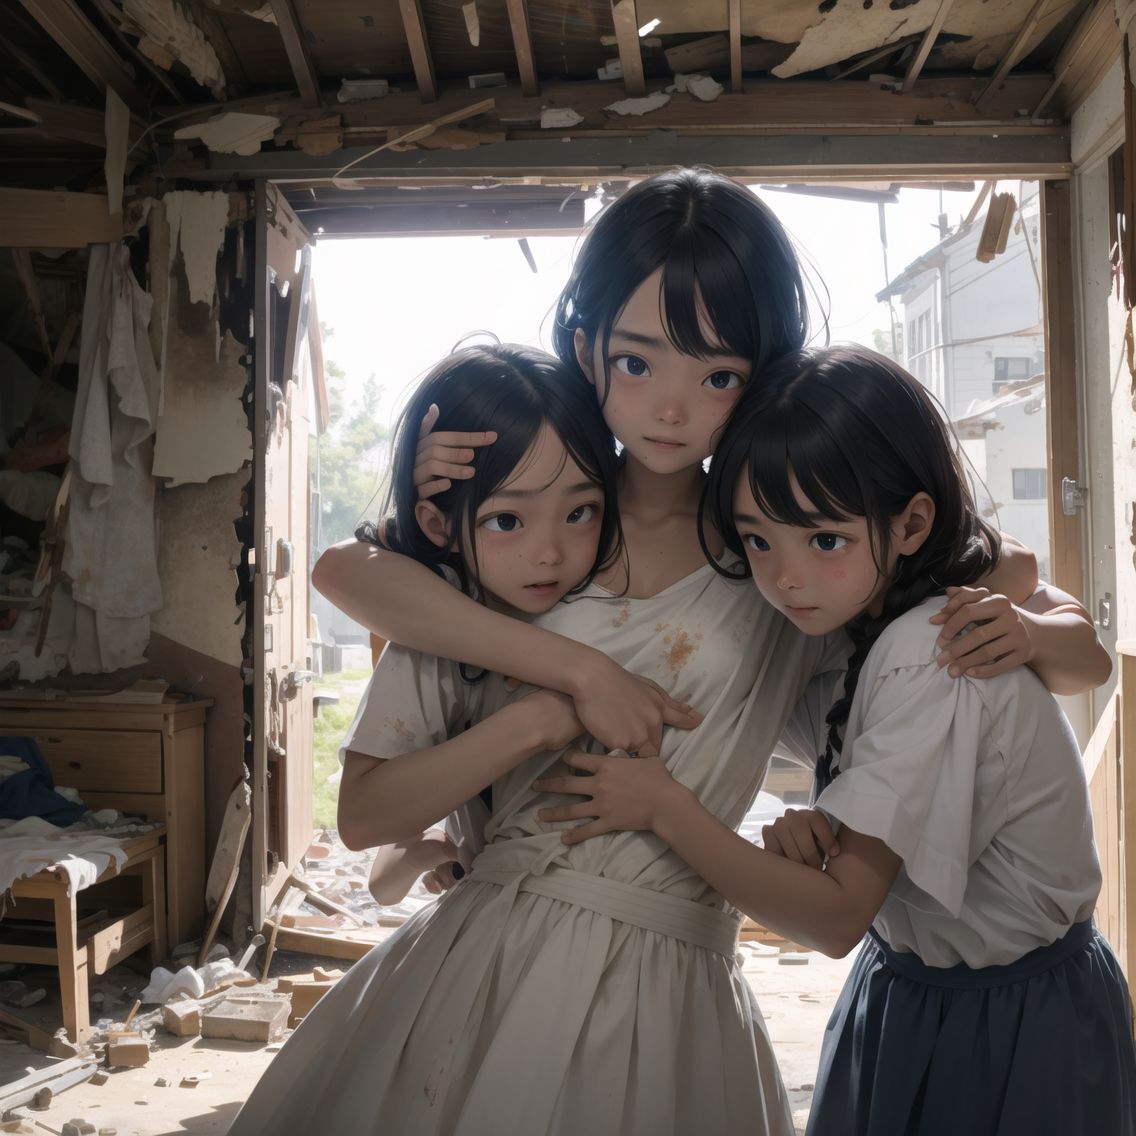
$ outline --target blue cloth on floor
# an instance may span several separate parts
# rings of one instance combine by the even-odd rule
[[[30,768],[12,774],[0,780],[0,819],[20,819],[30,816],[37,816],[63,828],[79,820],[87,810],[84,805],[74,803],[55,791],[51,771],[33,738],[17,736],[0,736],[0,756],[14,756],[23,760]]]

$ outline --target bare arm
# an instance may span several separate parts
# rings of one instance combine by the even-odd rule
[[[548,691],[539,691],[505,707],[469,729],[437,745],[383,758],[348,750],[345,760],[338,805],[338,829],[345,846],[353,850],[411,841],[524,760],[545,750],[559,748],[583,732],[568,698]]]
[[[692,729],[702,718],[654,685],[629,674],[604,653],[576,641],[501,614],[479,604],[410,558],[354,539],[334,546],[319,557],[311,577],[316,589],[355,620],[386,639],[430,655],[467,663],[571,696],[586,730],[608,747],[657,751],[663,723]]]
[[[434,829],[407,840],[380,846],[374,859],[368,881],[368,889],[377,902],[384,906],[396,904],[404,898],[419,878],[425,876],[424,884],[428,891],[438,894],[452,886],[460,876],[453,874],[456,867],[463,875],[469,865],[469,857],[439,829]]]
[[[731,903],[755,919],[796,941],[835,957],[846,955],[862,938],[882,904],[901,866],[900,858],[879,840],[842,828],[839,853],[824,872],[755,847],[708,812],[689,789],[674,780],[659,759],[570,754],[566,759],[573,768],[592,772],[592,777],[559,777],[536,782],[538,790],[591,796],[587,802],[541,810],[542,820],[575,820],[599,817],[563,833],[565,843],[573,844],[610,830],[649,829],[667,843],[683,860]]]
[[[1089,612],[1072,596],[1051,585],[1043,585],[1021,603],[1011,604],[1006,595],[993,595],[985,588],[948,589],[948,602],[932,622],[942,622],[940,665],[949,666],[951,674],[982,678],[994,676],[1021,664],[1030,666],[1053,694],[1073,695],[1107,682],[1113,661],[1099,640]]]

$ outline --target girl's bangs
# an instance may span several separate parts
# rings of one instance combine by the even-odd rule
[[[725,353],[752,360],[757,357],[757,336],[754,322],[750,280],[738,257],[711,233],[697,233],[697,253],[694,233],[681,233],[675,241],[663,264],[662,291],[662,316],[669,340],[683,354],[703,359]],[[713,339],[706,338],[712,328]]]
[[[760,511],[774,522],[801,527],[818,528],[817,514],[831,522],[844,522],[867,514],[861,476],[820,415],[798,405],[792,412],[788,408],[770,409],[758,419],[749,440],[746,468],[749,485]],[[808,504],[801,504],[794,486],[799,487]]]

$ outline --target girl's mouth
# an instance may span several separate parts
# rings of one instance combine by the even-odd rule
[[[686,444],[676,440],[656,437],[647,437],[644,439],[653,445],[671,450],[681,448]]]

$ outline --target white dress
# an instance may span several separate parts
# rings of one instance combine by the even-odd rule
[[[788,1103],[758,1007],[735,961],[738,915],[653,833],[614,833],[568,848],[536,812],[559,798],[535,794],[530,783],[559,767],[557,754],[540,754],[495,782],[484,847],[467,878],[351,968],[276,1057],[235,1122],[232,1133],[320,1133],[417,1136],[660,1136],[791,1135]],[[696,731],[666,730],[661,753],[673,773],[723,822],[736,828],[758,791],[774,744],[811,675],[829,666],[836,647],[803,636],[762,600],[751,582],[728,582],[707,565],[650,599],[622,599],[597,588],[539,618],[536,623],[604,650],[630,671],[651,677],[707,715]],[[471,687],[455,678],[453,665],[400,651],[377,675],[372,694],[353,727],[350,748],[382,755],[430,744],[506,698],[497,675]]]

